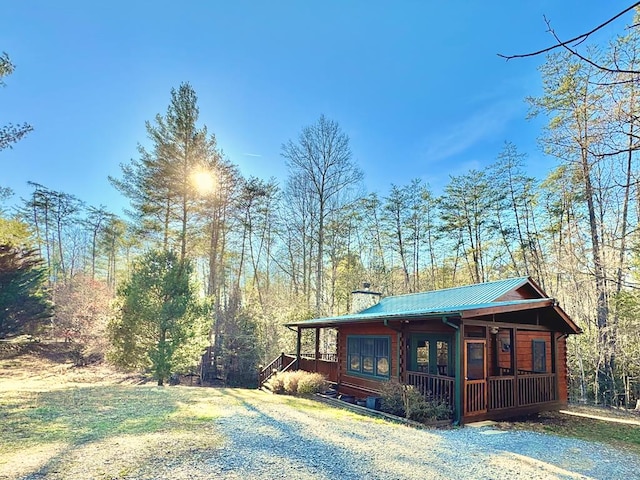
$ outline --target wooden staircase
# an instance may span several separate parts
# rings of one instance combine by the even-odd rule
[[[202,385],[213,386],[224,386],[225,382],[223,378],[222,365],[216,364],[216,360],[214,354],[214,348],[210,345],[206,350],[201,359],[200,370],[200,376]]]
[[[279,372],[283,372],[289,370],[295,370],[297,367],[296,357],[282,353],[260,371],[258,381],[258,388],[262,388],[267,381],[275,374]]]

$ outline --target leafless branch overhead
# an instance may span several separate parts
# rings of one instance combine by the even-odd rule
[[[620,12],[608,20],[589,31],[571,39],[563,42],[559,41],[555,44],[549,47],[533,52],[522,54],[506,55],[498,53],[498,56],[507,60],[518,58],[525,58],[540,55],[562,47],[568,48],[569,45],[574,46],[586,40],[591,35],[609,24],[628,12],[639,6],[640,6],[640,1],[639,1]]]

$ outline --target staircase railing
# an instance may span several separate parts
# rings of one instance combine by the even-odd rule
[[[267,380],[277,372],[282,372],[287,370],[292,367],[293,364],[296,363],[296,358],[285,354],[286,353],[282,353],[259,372],[258,384],[261,388]]]

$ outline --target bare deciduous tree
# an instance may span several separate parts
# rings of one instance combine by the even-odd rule
[[[282,155],[286,159],[289,170],[289,188],[296,187],[296,195],[305,195],[311,202],[310,207],[317,213],[316,222],[312,227],[314,233],[315,251],[315,309],[318,314],[322,312],[322,304],[324,269],[325,224],[329,217],[347,201],[345,195],[361,181],[363,174],[352,160],[349,138],[342,130],[338,124],[322,115],[315,124],[303,128],[296,143],[290,140],[282,146]]]

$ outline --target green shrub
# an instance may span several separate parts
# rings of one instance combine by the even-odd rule
[[[431,421],[450,419],[451,414],[451,410],[447,404],[437,401],[427,401],[420,392],[412,386],[404,385],[396,381],[390,381],[383,387],[381,398],[381,410],[394,415],[405,417],[411,420],[423,423]]]
[[[322,392],[328,388],[328,384],[324,376],[318,373],[313,373],[299,370],[295,371],[279,372],[272,376],[266,383],[272,392],[280,394],[284,393],[291,395],[304,395]]]
[[[403,385],[396,381],[390,381],[385,383],[381,391],[381,399],[380,410],[393,415],[404,416],[405,414],[403,399]]]
[[[306,395],[318,393],[323,392],[328,389],[328,383],[326,379],[322,374],[318,373],[306,373],[300,377],[298,383],[297,393],[300,395]]]
[[[407,386],[404,400],[405,404],[406,418],[422,423],[449,419],[451,415],[451,410],[447,404],[439,401],[429,401],[424,398],[417,389],[411,386]]]

